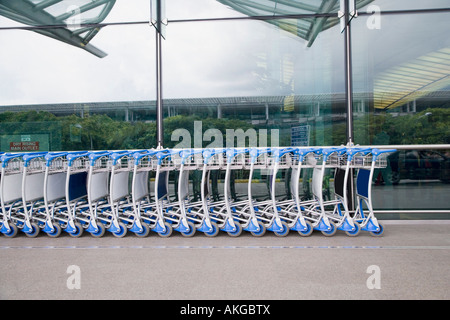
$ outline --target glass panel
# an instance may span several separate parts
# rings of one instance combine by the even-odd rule
[[[99,58],[77,48],[41,35],[31,32],[17,30],[0,32],[0,41],[8,44],[8,49],[0,52],[0,67],[3,78],[0,106],[2,112],[0,119],[1,151],[19,150],[26,151],[112,149],[124,149],[133,147],[138,144],[142,147],[151,147],[155,141],[143,132],[154,134],[155,125],[151,122],[155,120],[155,80],[154,55],[155,32],[147,25],[117,26],[104,28],[95,39],[95,43],[109,54],[105,58]],[[141,122],[135,125],[136,120]]]
[[[361,144],[450,144],[450,133],[448,124],[450,85],[450,39],[447,35],[450,31],[448,20],[448,13],[433,14],[380,16],[380,29],[371,29],[367,27],[367,17],[356,19],[353,24],[353,45],[355,124],[355,142]]]
[[[89,25],[87,26],[81,24],[95,24],[107,21],[119,22],[142,21],[144,25],[149,19],[149,3],[145,0],[135,0],[132,5],[123,0],[100,0],[96,1],[86,0],[69,0],[55,1],[49,0],[31,3],[29,0],[18,0],[16,1],[10,1],[0,4],[0,26],[4,27],[39,26],[39,29],[33,29],[33,31],[40,34],[83,49],[98,57],[105,57],[107,53],[95,46],[94,42],[90,42],[101,31],[98,27]],[[51,28],[52,25],[58,25],[58,28]],[[110,19],[105,19],[110,15]]]
[[[363,16],[354,19],[352,26],[354,105],[354,115],[355,143],[363,145],[450,144],[450,100],[450,27],[448,23],[449,13],[434,13],[430,14]],[[375,208],[380,210],[449,209],[445,195],[450,191],[449,178],[449,154],[447,150],[401,150],[390,157],[390,163],[387,168],[375,173],[373,191]]]
[[[337,27],[321,32],[311,47],[306,47],[307,41],[269,23],[257,21],[235,21],[231,23],[221,22],[179,23],[169,24],[167,40],[163,42],[164,97],[165,115],[173,125],[165,131],[167,144],[172,145],[172,130],[179,128],[190,130],[194,128],[194,121],[198,120],[202,122],[202,132],[197,140],[191,139],[189,145],[207,146],[211,140],[203,140],[202,136],[207,129],[218,129],[226,143],[226,129],[255,130],[257,135],[260,131],[268,136],[258,143],[263,146],[267,140],[274,139],[273,144],[269,140],[267,145],[291,146],[293,134],[298,143],[313,145],[325,145],[330,144],[334,126],[333,118],[340,118],[337,122],[345,120],[343,48],[342,36]],[[308,128],[309,136],[298,142],[298,130],[304,132]],[[297,20],[289,20],[293,24],[297,24]],[[339,143],[345,143],[345,135]]]
[[[450,150],[400,150],[389,157],[389,166],[385,169],[377,169],[374,174],[373,201],[376,210],[449,210],[448,195],[450,191]]]

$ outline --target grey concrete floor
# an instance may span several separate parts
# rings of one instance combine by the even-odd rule
[[[65,234],[55,240],[44,235],[31,239],[23,235],[13,239],[0,237],[0,299],[107,299],[206,300],[215,299],[219,300],[344,299],[450,299],[450,223],[446,221],[380,221],[386,227],[384,237],[373,237],[363,232],[357,237],[349,237],[340,231],[333,237],[328,238],[318,233],[304,239],[292,231],[287,237],[280,238],[270,233],[261,238],[256,238],[246,233],[235,239],[223,234],[210,239],[199,233],[190,239],[177,234],[165,239],[153,233],[147,238],[138,238],[132,234],[120,239],[108,235],[97,240],[88,235],[75,239]],[[380,288],[370,288],[375,282]]]

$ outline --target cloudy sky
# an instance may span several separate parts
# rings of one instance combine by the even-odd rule
[[[306,41],[261,21],[174,23],[168,25],[166,38],[163,42],[163,98],[179,98],[303,94],[314,94],[340,92],[344,91],[343,58],[343,37],[337,27],[321,33],[312,48],[306,48]],[[109,54],[104,58],[100,59],[82,50],[30,31],[0,31],[0,40],[3,48],[0,52],[0,105],[139,100],[155,100],[155,31],[148,25],[112,26],[103,28],[90,43]],[[355,68],[359,68],[358,62],[366,59],[368,51],[381,69],[385,60],[400,61],[450,45],[448,38],[442,39],[443,30],[448,29],[448,13],[413,17],[402,16],[398,19],[383,17],[381,29],[367,32],[366,23],[367,16],[359,18],[353,29],[355,42]],[[237,16],[241,15],[214,0],[167,0],[166,11],[169,20]],[[144,21],[150,20],[149,0],[118,0],[105,22]],[[0,16],[0,26],[15,26],[19,24]],[[383,9],[401,9],[390,3],[384,0],[375,3],[381,3]],[[448,5],[448,0],[433,0],[436,7]],[[372,76],[366,67],[361,67],[362,74],[367,77]],[[373,45],[382,39],[383,45]]]

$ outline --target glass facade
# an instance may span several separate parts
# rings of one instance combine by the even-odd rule
[[[450,189],[450,12],[449,0],[357,0],[356,5],[358,15],[351,20],[352,114],[348,115],[348,101],[346,95],[346,38],[339,20],[340,1],[320,0],[196,0],[192,1],[166,0],[164,14],[166,18],[161,50],[162,66],[162,100],[164,120],[164,147],[205,147],[220,143],[266,146],[326,146],[347,144],[347,117],[352,116],[354,143],[362,145],[392,145],[398,147],[387,168],[376,173],[373,188],[375,209],[383,211],[385,217],[450,219],[450,207],[446,196]],[[4,45],[0,58],[2,93],[0,97],[0,123],[1,151],[29,151],[142,149],[156,147],[156,66],[157,62],[155,29],[151,25],[151,0],[0,0],[0,40]],[[226,134],[244,132],[244,140]],[[212,137],[210,128],[223,135]],[[181,133],[180,129],[190,133],[188,140]],[[302,192],[308,193],[306,182]]]

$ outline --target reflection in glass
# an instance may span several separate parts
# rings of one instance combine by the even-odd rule
[[[34,0],[18,0],[10,1],[6,0],[1,2],[0,9],[0,15],[29,26],[39,26],[39,29],[33,29],[33,31],[83,49],[101,58],[105,57],[106,53],[99,49],[89,43],[92,38],[98,33],[100,29],[96,27],[81,27],[81,24],[86,24],[99,23],[105,19],[115,4],[115,0],[101,0],[97,1],[87,0],[70,1]],[[52,25],[58,25],[58,28],[47,28]]]

